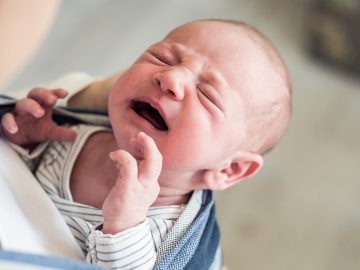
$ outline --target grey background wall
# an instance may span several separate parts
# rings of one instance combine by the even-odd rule
[[[360,195],[359,167],[360,143],[360,79],[332,68],[309,57],[305,49],[306,39],[304,24],[307,19],[309,1],[261,0],[199,0],[167,1],[155,0],[149,1],[81,0],[73,1],[65,0],[48,37],[35,58],[8,88],[13,89],[34,86],[39,82],[50,81],[70,71],[85,71],[95,75],[105,76],[126,68],[148,46],[162,37],[173,27],[191,20],[205,18],[227,18],[244,20],[257,27],[274,41],[288,64],[294,88],[294,110],[293,121],[289,131],[280,145],[265,157],[265,168],[253,179],[243,183],[228,191],[217,194],[217,208],[226,263],[229,269],[273,270],[292,269],[322,270],[359,269],[360,265]]]

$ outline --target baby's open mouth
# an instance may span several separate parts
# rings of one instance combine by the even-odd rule
[[[163,131],[167,131],[168,127],[165,121],[161,115],[158,110],[151,106],[149,103],[140,101],[133,101],[131,105],[132,110],[134,110],[139,116],[143,118],[151,124],[157,129]]]

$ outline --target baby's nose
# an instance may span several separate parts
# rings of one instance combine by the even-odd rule
[[[165,93],[171,97],[172,99],[180,101],[184,98],[185,90],[189,83],[189,78],[186,78],[186,74],[181,74],[184,72],[179,72],[174,69],[172,70],[168,70],[163,72],[159,72],[154,75],[153,78],[153,83],[158,87]]]

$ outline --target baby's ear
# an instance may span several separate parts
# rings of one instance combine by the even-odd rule
[[[210,169],[205,172],[203,176],[203,181],[207,189],[214,190],[223,190],[228,188],[236,184],[253,176],[260,170],[263,165],[263,159],[261,155],[248,152],[240,152],[226,164],[218,168]]]

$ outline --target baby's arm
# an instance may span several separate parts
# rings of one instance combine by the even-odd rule
[[[121,266],[121,269],[151,269],[156,261],[156,251],[152,238],[149,223],[146,217],[150,207],[157,198],[160,188],[157,180],[161,171],[162,165],[162,156],[152,138],[143,133],[139,133],[132,141],[133,146],[138,152],[136,159],[126,151],[118,150],[110,154],[111,159],[115,162],[119,171],[117,182],[107,197],[103,205],[104,225],[103,223],[102,231],[92,232],[89,237],[89,254],[87,259],[91,262],[102,266],[114,268]]]
[[[152,138],[141,131],[131,142],[138,153],[137,159],[127,152],[123,150],[118,150],[110,154],[110,158],[115,162],[119,171],[118,177],[115,185],[105,200],[103,206],[104,225],[103,230],[104,233],[117,233],[134,226],[144,221],[150,207],[156,199],[159,193],[160,188],[157,180],[160,174],[162,166],[162,156]]]
[[[31,90],[26,98],[17,101],[14,111],[3,115],[1,121],[2,132],[9,141],[15,144],[25,146],[33,146],[34,144],[49,140],[56,140],[73,141],[76,137],[76,132],[66,127],[58,126],[52,119],[53,107],[59,98],[63,98],[67,95],[67,91],[60,89],[50,90],[42,88],[35,88]]]

